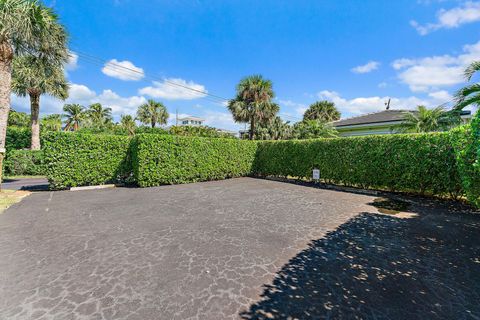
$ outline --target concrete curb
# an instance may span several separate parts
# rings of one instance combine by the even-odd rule
[[[115,188],[115,185],[113,184],[108,184],[106,185],[86,186],[78,187],[72,187],[71,186],[70,191],[80,191],[91,190],[104,189],[111,188]]]

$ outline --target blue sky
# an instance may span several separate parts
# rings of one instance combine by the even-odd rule
[[[44,0],[45,4],[53,7],[70,33],[73,57],[66,69],[71,86],[69,101],[86,105],[96,102],[112,107],[116,119],[122,114],[134,114],[138,105],[151,98],[165,103],[174,120],[174,112],[204,117],[209,125],[235,130],[243,125],[235,124],[221,100],[183,89],[184,85],[225,98],[233,98],[235,86],[242,77],[253,74],[261,74],[272,81],[283,119],[293,121],[299,119],[307,106],[317,100],[325,99],[334,101],[344,117],[382,110],[387,99],[392,98],[392,108],[413,109],[419,104],[434,106],[450,101],[455,90],[464,84],[461,73],[466,64],[480,57],[480,1],[432,0],[363,1],[305,0],[290,1],[276,0],[251,1],[193,0],[118,0],[60,1]],[[45,96],[41,106],[43,114],[60,112],[64,103]],[[28,104],[24,99],[13,97],[13,108],[28,112]],[[120,69],[118,64],[133,70]]]

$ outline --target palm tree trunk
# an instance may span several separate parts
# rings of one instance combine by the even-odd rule
[[[6,150],[5,149],[6,132],[10,107],[11,78],[11,65],[13,57],[13,51],[11,46],[9,42],[4,38],[0,38],[0,183],[2,180],[2,167],[4,155]],[[1,191],[1,185],[0,188]]]
[[[41,95],[36,92],[30,92],[31,112],[31,150],[39,150],[41,149],[40,140],[40,133],[39,112],[39,108],[40,96]]]
[[[253,117],[252,116],[250,124],[249,139],[252,140],[254,139],[254,134],[255,118]]]
[[[151,127],[154,128],[155,128],[156,122],[157,121],[152,120],[151,123]]]

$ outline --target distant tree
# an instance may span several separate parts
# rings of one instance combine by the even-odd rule
[[[66,121],[65,122],[66,124],[64,129],[65,131],[69,131],[71,130],[76,131],[80,128],[81,124],[85,119],[86,117],[85,112],[85,108],[82,106],[78,104],[66,104],[63,108],[64,113],[63,116],[64,117]]]
[[[113,118],[112,117],[112,109],[108,107],[104,108],[100,103],[95,103],[90,105],[86,111],[86,117],[90,126],[94,128],[100,129],[104,129],[109,126],[112,122]]]
[[[29,126],[30,122],[30,118],[27,113],[23,112],[18,112],[10,108],[8,122],[8,126],[27,127]]]
[[[40,99],[41,95],[47,94],[59,99],[64,100],[68,97],[68,84],[65,77],[63,66],[56,63],[52,63],[46,59],[28,55],[17,57],[13,60],[12,85],[12,91],[19,96],[29,96],[31,111],[31,150],[40,150],[40,121],[39,117],[40,111]]]
[[[455,96],[456,100],[456,104],[454,108],[456,110],[462,110],[466,107],[472,105],[480,106],[480,83],[474,83],[463,88],[458,91]],[[480,61],[475,61],[470,64],[465,70],[464,74],[467,81],[469,82],[476,73],[480,71]]]
[[[399,132],[407,133],[408,132],[416,133],[440,131],[447,130],[462,122],[458,113],[453,113],[446,111],[442,105],[432,109],[428,109],[426,106],[418,105],[416,112],[405,112],[405,116],[403,121],[399,128]]]
[[[261,75],[252,75],[241,80],[236,89],[236,97],[228,102],[228,108],[232,114],[233,118],[235,122],[250,123],[249,139],[253,140],[257,123],[264,122],[274,117],[279,112],[279,106],[272,102],[274,95],[272,87],[272,82],[263,78]]]
[[[46,116],[41,119],[41,126],[43,130],[50,131],[61,131],[62,127],[62,115],[60,114],[51,114]]]
[[[135,134],[136,124],[134,118],[130,115],[122,115],[121,118],[120,124],[122,128],[126,131],[128,135],[133,135]]]
[[[169,118],[169,114],[165,106],[161,102],[157,102],[153,100],[148,100],[148,102],[140,106],[137,111],[137,119],[143,123],[149,125],[154,129],[157,123],[161,125],[167,124],[168,118]]]
[[[329,124],[318,120],[307,120],[296,123],[293,127],[293,137],[297,139],[303,139],[324,138],[333,138],[338,136],[338,132]]]
[[[279,116],[275,116],[275,117],[265,122],[259,124],[255,131],[255,139],[260,140],[284,140],[292,138],[292,127],[288,122],[284,122]]]
[[[329,101],[319,101],[310,105],[308,109],[304,112],[303,120],[318,120],[322,122],[330,122],[335,121],[340,119],[341,114],[336,108],[334,103]]]

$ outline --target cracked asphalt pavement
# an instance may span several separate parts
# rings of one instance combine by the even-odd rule
[[[462,234],[464,243],[451,242],[448,251],[469,262],[459,266],[461,273],[477,281],[480,269],[480,219],[472,215],[459,219],[456,213],[442,212],[416,205],[420,216],[408,221],[423,221],[421,226],[408,225],[405,219],[388,216],[385,221],[372,204],[375,196],[312,188],[286,183],[249,178],[140,189],[122,188],[86,191],[37,192],[0,214],[0,319],[240,319],[315,319],[336,316],[330,310],[343,307],[328,297],[332,294],[345,295],[345,291],[337,291],[314,273],[337,274],[332,281],[349,279],[348,287],[351,293],[361,283],[364,289],[380,290],[377,281],[369,287],[368,277],[345,273],[342,269],[354,264],[338,251],[338,238],[343,236],[341,244],[344,251],[365,238],[361,232],[347,241],[350,224],[360,217],[377,217],[375,221],[361,219],[362,227],[371,226],[370,234],[379,230],[378,241],[390,230],[387,223],[399,230],[420,231],[422,225],[428,226],[429,238]],[[462,300],[455,300],[460,310],[470,310],[468,315],[480,317],[478,306],[467,304],[479,298],[478,282],[455,286],[456,278],[444,280],[430,274],[429,283],[435,288],[437,279],[452,290],[438,291],[438,295],[462,295]],[[347,309],[337,315],[343,318],[362,317],[360,312],[382,308],[378,304],[369,306],[368,295],[355,305],[357,295],[353,292]],[[446,217],[454,222],[451,227],[433,228]],[[382,314],[395,319],[396,312],[365,313],[382,319]],[[435,252],[435,263],[442,267],[444,256]],[[367,255],[360,260],[364,270],[369,268],[369,259]],[[314,265],[298,264],[299,259],[315,261]],[[405,247],[416,243],[402,243],[403,239],[390,235]],[[312,248],[312,241],[329,241]],[[402,286],[402,279],[396,275],[395,280],[398,286]],[[429,254],[422,250],[414,260]],[[432,309],[438,301],[431,299]],[[388,281],[388,273],[380,281]],[[420,312],[430,312],[428,306]]]

